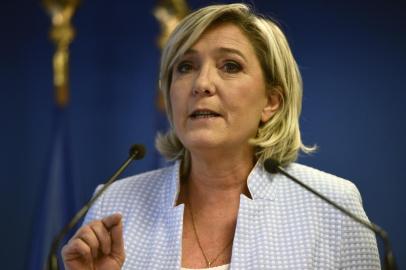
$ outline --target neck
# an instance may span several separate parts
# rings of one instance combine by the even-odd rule
[[[183,196],[186,192],[199,207],[214,207],[218,204],[231,203],[239,201],[239,195],[244,194],[250,197],[247,185],[247,178],[253,167],[255,161],[252,153],[243,153],[239,155],[235,154],[226,156],[218,154],[216,158],[207,158],[191,153],[191,165],[189,174],[186,180],[187,184],[181,190]],[[180,201],[184,201],[182,197],[181,195]]]
[[[245,194],[249,196],[247,185],[247,178],[254,165],[253,155],[251,152],[231,155],[227,156],[218,154],[205,156],[191,152],[190,171],[188,175],[183,179],[179,198],[178,202],[184,202],[189,211],[185,212],[184,223],[184,241],[186,246],[188,243],[197,241],[199,248],[204,255],[206,264],[212,262],[221,264],[230,262],[231,254],[231,250],[230,246],[234,237],[241,194]],[[194,243],[194,247],[198,246]]]

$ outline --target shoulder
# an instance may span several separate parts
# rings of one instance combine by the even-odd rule
[[[273,175],[284,214],[287,218],[287,226],[299,226],[294,228],[302,231],[307,228],[310,233],[308,237],[315,237],[317,243],[322,243],[321,246],[320,254],[331,254],[337,257],[338,268],[343,269],[379,269],[379,257],[377,251],[375,236],[371,231],[316,196],[295,182],[280,174]],[[284,168],[288,173],[293,176],[306,185],[310,187],[336,203],[363,220],[368,221],[368,219],[363,208],[360,194],[354,184],[348,180],[320,170],[304,165],[293,163]]]
[[[162,198],[162,190],[164,187],[166,182],[170,181],[174,170],[173,166],[146,172],[118,180],[109,187],[106,190],[96,201],[89,211],[86,217],[85,223],[91,220],[98,219],[111,214],[119,212],[125,216],[132,215],[135,210],[140,211],[147,211],[151,208],[156,208]],[[96,189],[95,193],[103,186],[101,185]]]
[[[172,175],[173,171],[173,167],[166,167],[164,168],[150,171],[135,175],[119,180],[114,183],[108,188],[104,197],[126,197],[126,195],[131,195],[132,198],[138,193],[149,194],[154,192],[163,183]]]
[[[323,171],[301,164],[296,163],[292,163],[285,168],[287,172],[315,190],[332,199],[348,206],[352,204],[361,204],[361,197],[359,192],[355,185],[350,181],[345,179]],[[287,188],[301,189],[305,192],[311,194],[302,187],[290,180],[283,176],[285,178],[284,185]]]

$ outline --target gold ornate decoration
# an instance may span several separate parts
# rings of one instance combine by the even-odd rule
[[[69,101],[69,45],[73,40],[75,35],[75,31],[71,23],[71,20],[81,0],[43,0],[42,3],[50,16],[52,24],[49,35],[55,46],[55,52],[53,58],[53,68],[54,76],[53,81],[55,89],[55,99],[58,106],[65,107]]]
[[[159,0],[153,12],[154,15],[160,24],[161,28],[161,33],[158,38],[158,46],[162,49],[166,43],[169,36],[181,19],[182,19],[190,12],[189,8],[187,4],[184,0]]]
[[[185,0],[159,0],[153,12],[154,15],[160,24],[161,28],[161,32],[158,38],[157,42],[160,49],[164,47],[171,33],[182,19],[189,14],[190,10]],[[165,111],[165,107],[163,99],[161,92],[159,92],[157,100],[157,106],[160,111]]]

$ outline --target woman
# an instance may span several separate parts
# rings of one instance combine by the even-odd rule
[[[245,269],[380,269],[379,260],[374,234],[281,175],[271,175],[263,169],[263,161],[268,158],[276,159],[292,174],[360,216],[366,219],[357,189],[350,182],[305,166],[294,163],[300,150],[307,152],[314,150],[302,145],[298,123],[301,107],[302,85],[299,71],[283,33],[274,22],[256,15],[244,4],[208,6],[191,14],[180,23],[170,38],[162,56],[160,82],[172,128],[167,134],[158,136],[157,147],[164,156],[177,162],[173,166],[118,181],[103,195],[89,212],[84,225],[62,250],[66,269],[178,269],[182,268]]]

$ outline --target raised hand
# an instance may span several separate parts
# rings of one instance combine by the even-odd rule
[[[76,233],[62,249],[62,254],[64,265],[66,270],[112,270],[121,269],[125,259],[125,258],[122,223],[122,216],[119,214],[113,214],[102,219],[93,221],[80,228]]]

